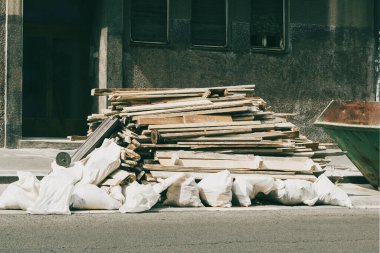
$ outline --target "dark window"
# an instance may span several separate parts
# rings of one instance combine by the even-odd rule
[[[284,24],[285,16],[285,0],[251,0],[251,44],[253,48],[262,49],[274,49],[283,50],[285,47],[285,28]]]
[[[132,41],[139,42],[154,42],[163,43],[167,42],[168,32],[168,0],[131,0],[131,37]]]
[[[226,25],[227,13],[226,0],[192,0],[191,23],[191,37],[193,45],[214,46],[226,46]]]

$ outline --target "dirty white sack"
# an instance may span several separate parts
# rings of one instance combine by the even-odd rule
[[[179,173],[180,177],[168,188],[166,195],[167,199],[164,201],[164,205],[170,206],[187,207],[204,207],[199,197],[199,192],[198,187],[195,181],[195,178],[188,175],[184,173]]]
[[[125,198],[122,192],[122,187],[119,185],[114,186],[110,187],[109,194],[109,196],[118,201],[122,204],[124,203],[125,199]]]
[[[240,206],[244,206],[246,207],[251,206],[251,200],[255,198],[258,193],[263,193],[267,195],[273,190],[274,182],[273,177],[266,175],[253,175],[249,176],[236,176],[232,186],[233,199],[237,201]]]
[[[345,192],[330,181],[326,175],[322,174],[318,178],[314,184],[315,190],[317,194],[318,198],[318,203],[323,204],[335,205],[340,206],[352,208],[352,204],[351,200]]]
[[[232,201],[232,190],[231,192],[233,178],[231,176],[229,170],[225,170],[220,172],[211,174],[202,179],[198,184],[200,195],[201,200],[207,205],[214,207],[232,207],[231,199]]]
[[[89,184],[77,184],[74,188],[71,198],[72,207],[76,209],[96,209],[101,210],[99,209],[112,210],[119,209],[122,203],[108,195],[106,191],[100,188],[95,185]]]
[[[40,183],[38,179],[30,172],[21,171],[17,171],[17,175],[19,180],[10,184],[4,191],[0,197],[0,209],[20,209],[25,210],[29,207],[33,205],[37,198],[39,193]]]
[[[74,188],[74,184],[80,180],[82,174],[83,168],[83,162],[77,162],[68,168],[66,168],[59,166],[53,161],[52,167],[53,171],[48,175],[41,180],[39,194],[38,198],[35,202],[31,207],[27,208],[27,212],[31,214],[71,214],[69,207],[70,205],[70,199]]]
[[[120,153],[121,147],[109,139],[105,139],[100,147],[91,152],[87,157],[88,159],[85,164],[83,171],[83,176],[79,183],[82,184],[93,184],[97,185],[101,183],[107,176],[117,169],[120,165]]]
[[[304,180],[293,179],[289,179],[284,181],[280,180],[276,180],[274,186],[274,190],[270,193],[270,197],[275,200],[285,205],[294,205],[305,204],[311,206],[315,205],[318,199],[317,193],[314,188],[314,183]]]
[[[125,192],[126,196],[124,204],[120,207],[119,211],[122,213],[137,212],[143,212],[148,210],[152,208],[158,201],[161,195],[155,191],[151,185],[142,185],[135,181],[127,187]]]
[[[181,177],[181,173],[177,173],[172,176],[154,185],[142,185],[136,182],[136,181],[131,184],[127,187],[122,190],[125,197],[125,203],[120,207],[119,211],[123,213],[132,212],[142,212],[146,211],[150,209],[157,203],[161,196],[160,193],[166,190],[169,186],[175,182]]]
[[[154,190],[159,194],[166,190],[167,188],[180,179],[183,175],[183,173],[175,173],[175,174],[163,180],[159,178],[160,179],[157,179],[159,183],[154,185],[153,186]]]

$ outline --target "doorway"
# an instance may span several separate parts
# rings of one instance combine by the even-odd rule
[[[91,30],[91,1],[83,0],[24,0],[23,57],[23,124],[22,128],[24,137],[64,137],[75,134],[85,135],[86,130],[86,116],[90,113],[91,107],[89,62]]]

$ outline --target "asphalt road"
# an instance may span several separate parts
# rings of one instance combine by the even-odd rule
[[[141,214],[78,214],[67,216],[0,215],[0,252],[149,252],[284,252],[288,253],[301,252],[337,252],[348,253],[367,252],[379,252],[379,209],[373,209],[366,210],[338,208],[330,209],[314,209],[309,210],[301,209],[272,211],[190,212],[147,213]]]

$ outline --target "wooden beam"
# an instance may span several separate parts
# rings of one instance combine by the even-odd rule
[[[175,133],[171,133],[159,134],[157,130],[152,130],[151,139],[153,144],[154,143],[159,143],[160,141],[164,141],[165,139],[169,139],[174,138],[172,139],[187,138],[203,136],[211,136],[228,134],[237,133],[248,133],[252,131],[251,128],[243,128],[243,127],[239,129],[221,130],[219,130],[203,132],[195,132]]]
[[[172,155],[176,156],[181,159],[197,159],[201,160],[206,159],[230,160],[234,160],[247,161],[252,160],[256,157],[253,155],[226,154],[214,152],[184,151],[156,151],[154,156],[158,159],[171,158],[174,156]]]
[[[200,105],[209,105],[213,104],[212,102],[206,99],[197,99],[199,100],[195,100],[176,102],[172,102],[155,104],[141,105],[125,107],[123,108],[123,112],[138,112],[154,110],[162,109],[166,109],[182,107]]]
[[[109,117],[102,122],[99,126],[87,139],[77,150],[69,160],[67,156],[63,159],[58,159],[64,156],[61,154],[59,158],[57,154],[56,160],[57,164],[61,166],[68,167],[70,166],[71,162],[75,162],[80,160],[84,158],[96,148],[100,146],[105,138],[108,138],[112,133],[117,132],[117,130],[120,126],[120,120],[116,117]]]
[[[259,125],[262,123],[259,121],[244,121],[242,122],[219,122],[201,123],[197,123],[177,124],[157,125],[151,125],[147,128],[150,129],[157,129],[155,130],[164,129],[183,128],[193,128],[197,127],[201,128],[205,127],[224,126],[234,126],[253,125]]]
[[[192,115],[211,114],[224,114],[228,113],[231,114],[236,112],[249,111],[251,107],[246,106],[242,106],[240,107],[236,107],[217,109],[204,110],[194,111],[185,112],[173,113],[164,113],[152,115],[148,116],[154,118],[170,117],[174,117],[188,115]],[[132,119],[133,121],[145,116],[133,116]]]
[[[192,112],[204,110],[214,110],[225,108],[230,108],[242,106],[247,106],[251,104],[249,100],[244,100],[242,101],[223,102],[215,103],[206,103],[199,105],[196,102],[192,105],[184,105],[185,103],[184,102],[182,106],[173,107],[175,108],[156,110],[148,110],[140,111],[124,112],[124,111],[120,113],[120,116],[130,117],[137,116],[146,115],[165,114],[176,113]]]
[[[172,88],[113,88],[115,89],[109,88],[102,89],[100,88],[96,88],[91,90],[91,95],[94,96],[100,96],[109,95],[115,93],[132,93],[136,94],[143,93],[147,93],[151,92],[150,94],[162,94],[162,92],[174,91],[173,92],[173,93],[178,92],[184,92],[188,93],[193,91],[194,92],[204,92],[209,89],[226,89],[229,91],[242,91],[247,89],[252,90],[255,88],[255,85],[237,85],[235,86],[223,86],[217,87],[195,88],[180,89]],[[151,93],[153,92],[157,92],[155,93]]]

